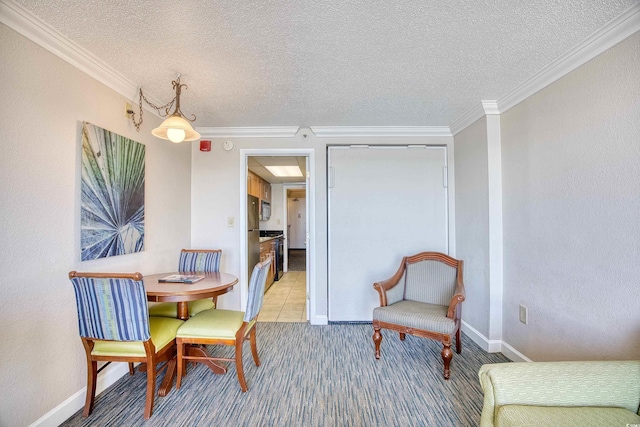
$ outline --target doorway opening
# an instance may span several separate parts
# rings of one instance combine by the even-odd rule
[[[276,271],[266,294],[259,321],[297,322],[301,321],[314,323],[315,309],[315,281],[312,273],[314,266],[313,248],[310,244],[313,240],[313,199],[306,197],[308,192],[312,194],[314,174],[309,165],[313,165],[313,150],[303,149],[241,149],[241,169],[246,172],[241,180],[241,194],[251,194],[252,179],[257,179],[262,185],[263,191],[266,186],[272,194],[262,193],[265,197],[258,202],[262,209],[267,208],[269,215],[261,211],[261,220],[259,224],[260,245],[272,248],[272,254],[281,265],[276,267]],[[248,212],[243,212],[243,206],[247,203],[241,203],[241,270],[249,277],[250,264],[256,260],[250,260],[253,249],[248,238],[251,233],[246,226]],[[268,166],[279,166],[294,164],[300,165],[301,174],[297,177],[280,177],[269,171]],[[247,289],[245,285],[241,290],[242,306],[246,306]],[[290,259],[290,239],[295,239],[295,255]],[[289,203],[298,204],[294,215],[290,212]],[[301,263],[297,258],[300,248],[304,258]],[[304,192],[304,198],[299,197],[300,191]],[[262,246],[262,254],[268,254]],[[279,253],[278,242],[281,244]]]
[[[307,231],[306,217],[307,219],[306,185],[294,184],[286,184],[283,189],[286,196],[286,234],[287,240],[286,271],[306,271],[306,258],[307,241],[306,237]]]

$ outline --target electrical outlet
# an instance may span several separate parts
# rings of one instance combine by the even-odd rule
[[[277,225],[280,225],[281,224],[281,220],[279,219],[277,219]]]
[[[131,116],[130,110],[131,111],[133,111],[133,109],[132,105],[128,102],[126,102],[125,105],[125,117],[130,118]]]
[[[528,325],[528,311],[526,306],[520,305],[519,306],[519,318],[520,322],[526,325],[527,323]]]
[[[234,227],[235,222],[235,218],[233,217],[228,217],[227,220],[227,227]]]

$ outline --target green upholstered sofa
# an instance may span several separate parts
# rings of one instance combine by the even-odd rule
[[[495,427],[528,426],[542,427],[549,426],[595,426],[640,427],[640,361],[585,361],[581,362],[554,362],[504,363],[483,365],[479,372],[480,381],[484,392],[484,401],[480,427]]]

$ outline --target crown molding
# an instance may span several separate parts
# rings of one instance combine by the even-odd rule
[[[408,137],[448,137],[452,136],[451,129],[447,126],[311,126],[310,129],[317,137]]]
[[[497,101],[493,100],[490,101],[484,100],[480,102],[482,103],[481,104],[485,115],[498,115],[500,114],[500,110],[499,110]]]
[[[514,90],[497,100],[500,111],[504,112],[541,90],[625,39],[640,30],[640,1],[595,32],[582,42],[577,45],[542,69]]]
[[[513,90],[497,100],[494,112],[485,111],[485,101],[454,121],[450,126],[454,136],[468,126],[486,114],[498,114],[503,113],[526,99],[622,41],[640,30],[640,3],[636,3],[595,32],[589,37],[549,64]]]
[[[455,135],[486,115],[497,115],[501,113],[498,107],[498,102],[494,100],[482,100],[475,108],[467,112],[466,114],[459,118],[450,126],[452,134]]]
[[[201,138],[241,138],[245,137],[260,138],[290,138],[295,136],[299,129],[298,125],[284,127],[197,127],[196,130],[201,134]]]
[[[485,116],[485,111],[482,103],[478,103],[472,110],[470,110],[462,116],[455,120],[450,126],[451,132],[454,136],[478,120]]]
[[[0,22],[67,62],[84,72],[128,99],[136,99],[139,86],[114,69],[108,66],[92,53],[84,49],[34,15],[23,7],[12,0],[0,0]],[[145,93],[146,98],[157,105],[164,103]],[[150,111],[157,115],[157,111],[144,106]]]

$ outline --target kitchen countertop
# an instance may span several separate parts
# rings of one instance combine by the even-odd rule
[[[260,243],[266,242],[271,240],[278,239],[283,237],[282,233],[281,235],[264,237],[260,237],[259,240]]]

